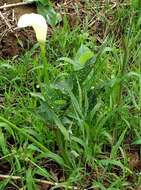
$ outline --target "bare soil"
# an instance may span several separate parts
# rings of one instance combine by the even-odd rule
[[[17,23],[18,18],[23,14],[27,13],[36,12],[36,7],[27,5],[29,6],[20,6],[9,9],[5,9],[1,11],[0,22],[0,58],[4,58],[7,59],[18,55],[24,51],[26,49],[30,48],[35,42],[35,35],[32,29],[20,30],[15,30]],[[22,1],[19,0],[3,0],[0,2],[0,6],[2,6],[6,3],[7,4],[17,3]]]

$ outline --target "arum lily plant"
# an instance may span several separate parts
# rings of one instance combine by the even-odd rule
[[[41,15],[39,14],[31,13],[29,14],[25,14],[20,17],[18,23],[18,28],[29,27],[27,26],[32,26],[36,34],[37,41],[38,41],[40,46],[41,52],[41,57],[44,67],[44,78],[46,83],[50,82],[49,81],[48,74],[48,64],[46,58],[46,51],[45,46],[47,31],[47,27],[48,29],[47,24],[45,18]]]

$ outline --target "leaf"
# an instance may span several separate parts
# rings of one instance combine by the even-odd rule
[[[49,158],[56,162],[57,163],[61,166],[65,166],[65,164],[63,158],[59,156],[59,155],[52,152],[50,153],[41,153],[39,157],[38,155],[38,159],[44,158],[42,159],[47,158]]]
[[[139,10],[141,7],[141,5],[140,0],[130,0],[131,6],[133,8]]]
[[[45,5],[43,6],[49,5],[50,1],[49,3],[49,0],[37,0],[43,5]]]
[[[35,3],[33,2],[41,3],[43,5],[49,5],[50,3],[50,1],[48,0],[24,0],[24,2]]]
[[[73,88],[73,83],[71,79],[72,78],[66,78],[62,79],[61,78],[57,79],[56,81],[53,81],[55,82],[51,84],[51,87],[57,90],[58,89],[59,90],[64,94],[68,93],[68,90],[72,90]]]
[[[131,144],[136,145],[141,145],[141,139],[139,139],[135,141]]]
[[[94,181],[96,182],[93,182],[93,184],[91,188],[103,190],[107,190],[106,189],[102,183],[98,182]]]
[[[12,66],[9,64],[5,63],[0,65],[0,69],[3,68],[10,69],[14,70],[13,66]]]
[[[76,112],[80,114],[79,115],[83,118],[83,114],[79,103],[77,99],[71,90],[68,90],[68,93],[71,99],[71,101]]]
[[[15,137],[14,133],[12,129],[8,124],[4,122],[0,122],[0,128],[3,128],[7,129],[10,134],[10,136],[11,134],[14,139],[15,139]]]
[[[59,61],[63,61],[73,65],[75,65],[75,64],[74,60],[71,59],[67,57],[62,57],[57,60]]]
[[[86,62],[91,59],[94,55],[92,51],[87,47],[85,45],[81,45],[81,46],[76,54],[75,58],[74,59],[75,64],[74,65],[74,70],[76,71],[82,69],[85,65]]]
[[[121,143],[122,143],[124,138],[127,131],[127,127],[122,133],[119,138],[117,142],[112,148],[111,154],[110,157],[112,158],[116,158],[119,147],[120,149]]]
[[[26,172],[26,182],[27,190],[35,190],[36,188],[33,177],[32,170],[29,168]]]
[[[60,130],[66,140],[69,140],[69,134],[66,128],[65,128],[60,120],[54,112],[53,114],[53,118],[55,123]]]
[[[5,155],[9,153],[7,148],[6,141],[6,140],[2,131],[0,127],[0,147],[2,151],[3,154]]]
[[[50,1],[48,0],[25,0],[25,2],[34,3],[34,1],[37,5],[37,12],[43,16],[44,16],[46,20],[49,25],[54,26],[60,22],[61,21],[62,21],[61,15],[55,11],[51,5]]]
[[[39,166],[37,167],[36,168],[35,173],[38,175],[43,176],[50,180],[52,178],[53,178],[48,172],[46,169],[42,168]]]
[[[104,166],[113,165],[120,167],[123,171],[129,171],[127,172],[132,173],[132,171],[128,168],[124,166],[121,162],[122,161],[116,160],[110,159],[112,160],[100,160],[99,163],[100,164]]]
[[[49,25],[54,26],[59,23],[62,19],[60,14],[56,12],[55,11],[51,6],[44,6],[40,3],[38,3],[37,9],[38,13],[44,16],[46,20]]]
[[[30,94],[31,96],[39,99],[43,101],[45,101],[45,100],[44,96],[40,93],[33,93],[31,92]]]

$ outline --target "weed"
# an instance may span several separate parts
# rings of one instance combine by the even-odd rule
[[[39,46],[36,46],[24,55],[12,60],[0,60],[0,99],[1,103],[0,108],[0,143],[1,167],[5,162],[5,167],[2,172],[9,175],[7,179],[2,181],[0,184],[1,189],[5,189],[8,185],[12,184],[13,188],[36,189],[41,185],[37,179],[49,180],[52,185],[52,189],[59,188],[69,189],[73,186],[78,189],[99,189],[103,190],[107,189],[111,190],[118,189],[137,189],[140,185],[140,162],[141,114],[140,110],[141,106],[141,77],[140,73],[141,69],[141,57],[140,22],[140,18],[132,6],[122,3],[116,5],[117,9],[108,4],[104,8],[105,12],[104,18],[106,23],[107,16],[112,14],[112,21],[107,25],[103,40],[97,42],[96,37],[91,35],[91,32],[82,26],[76,26],[72,29],[69,28],[69,24],[65,16],[63,20],[63,26],[58,26],[53,29],[52,35],[48,37],[46,45],[47,53],[49,81],[43,80],[44,74],[43,66],[38,54],[33,54]],[[20,176],[20,182],[12,180],[12,176]],[[93,9],[90,6],[92,2],[87,0],[88,10]],[[132,151],[137,156],[135,162],[131,156]],[[96,8],[100,10],[101,6],[98,0]],[[117,32],[112,29],[120,28]],[[46,184],[45,189],[49,188]]]

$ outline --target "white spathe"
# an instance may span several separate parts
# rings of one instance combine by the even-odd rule
[[[20,17],[18,21],[18,28],[21,28],[31,26],[34,28],[36,35],[36,37],[40,44],[41,43],[45,43],[46,39],[47,31],[47,27],[48,29],[47,24],[45,18],[41,15],[39,14],[31,13],[29,14],[25,14]]]

